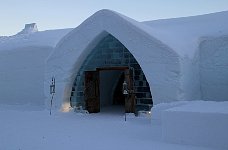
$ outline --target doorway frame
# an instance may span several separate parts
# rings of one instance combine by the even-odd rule
[[[96,72],[97,70],[99,74],[100,71],[119,70],[125,71],[124,72],[124,77],[125,79],[123,80],[127,80],[128,84],[129,94],[127,95],[125,95],[125,113],[136,113],[135,110],[135,106],[136,102],[135,101],[134,84],[133,81],[134,83],[134,73],[131,74],[131,71],[134,71],[130,69],[133,67],[125,66],[112,66],[110,67],[100,67],[96,68]],[[100,76],[99,79],[100,81]],[[132,77],[132,81],[131,79]]]
[[[135,99],[134,92],[131,93],[127,96],[125,98],[125,114],[126,112],[135,113]],[[112,67],[100,67],[96,68],[95,72],[96,71],[99,75],[100,73],[100,71],[110,71],[115,70],[126,71],[124,72],[128,71],[129,74],[130,73],[131,67],[127,66],[114,66]],[[130,106],[127,106],[127,102],[129,105],[129,98],[130,100],[131,105],[130,107],[132,108],[127,108]],[[100,88],[100,76],[98,80],[99,81],[98,88]],[[100,92],[98,97],[99,101],[100,103]],[[125,78],[126,78],[126,73],[124,73]],[[99,106],[99,111],[97,112],[100,112],[100,108]],[[133,84],[135,83],[131,83],[131,87],[132,85]],[[130,76],[128,73],[128,77],[130,77]],[[129,81],[130,79],[130,78],[128,79]],[[132,78],[134,78],[133,76]],[[127,79],[125,79],[123,79],[125,80]],[[132,80],[131,82],[133,82]]]
[[[111,70],[127,70],[131,68],[127,66],[118,66],[116,67],[102,67],[96,68],[96,71],[105,71],[108,70],[106,71]]]

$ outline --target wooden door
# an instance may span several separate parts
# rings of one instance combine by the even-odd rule
[[[132,69],[128,69],[126,70],[125,71],[125,81],[127,82],[128,86],[129,94],[126,96],[125,101],[125,112],[128,113],[135,113],[135,96],[133,86],[134,82],[133,84],[133,71]]]
[[[87,109],[89,113],[95,113],[100,112],[100,106],[99,85],[99,72],[97,71],[86,71],[85,74],[85,92],[84,90],[85,96],[85,103],[86,109]]]

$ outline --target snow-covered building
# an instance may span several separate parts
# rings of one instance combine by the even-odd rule
[[[81,107],[91,112],[99,112],[101,107],[116,104],[125,104],[125,109],[129,112],[134,112],[138,110],[149,110],[152,105],[165,102],[189,100],[197,100],[228,101],[228,19],[228,12],[223,12],[205,15],[181,18],[139,22],[116,12],[108,10],[101,10],[96,13],[87,19],[75,29],[70,29],[47,31],[39,32],[34,24],[27,28],[33,27],[30,32],[23,33],[10,37],[0,37],[0,77],[0,103],[5,104],[29,104],[49,107],[50,103],[50,86],[52,77],[55,77],[55,84],[56,92],[54,98],[54,104],[57,109],[61,108],[66,109],[70,107]],[[125,79],[127,91],[126,102],[122,92],[122,88]]]

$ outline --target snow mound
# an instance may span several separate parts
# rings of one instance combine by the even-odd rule
[[[151,119],[152,124],[161,124],[162,112],[171,108],[184,105],[188,103],[188,101],[173,101],[175,102],[165,103],[161,103],[156,105],[151,108],[151,113],[152,121]]]
[[[164,110],[161,114],[162,122],[162,136],[163,140],[174,143],[183,144],[187,144],[199,146],[203,146],[218,149],[228,149],[227,138],[228,140],[228,134],[227,130],[228,122],[228,102],[223,102],[201,101],[190,101],[185,104]]]
[[[29,24],[25,24],[25,28],[20,32],[17,34],[32,34],[30,33],[38,32],[37,24],[36,23],[33,23]]]
[[[222,102],[210,101],[189,101],[191,102],[187,102],[186,105],[179,105],[179,106],[167,109],[166,111],[175,111],[188,112],[205,113],[216,113],[227,114],[228,116],[228,102],[226,101]]]

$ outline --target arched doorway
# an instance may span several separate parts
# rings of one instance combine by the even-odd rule
[[[125,109],[126,112],[136,112],[140,110],[150,110],[153,104],[150,88],[142,69],[134,57],[124,45],[113,36],[109,34],[101,40],[87,57],[83,63],[76,76],[74,82],[72,89],[70,101],[71,107],[81,107],[87,110],[92,113],[95,112],[99,112],[102,105],[111,101],[110,105],[114,105],[117,101],[117,96],[122,97],[120,93],[116,94],[117,91],[121,91],[122,86],[120,85],[121,75],[124,74],[124,80],[126,80],[128,84],[128,88],[130,92],[127,97],[127,101],[124,101]],[[111,83],[104,85],[106,91],[101,91],[101,84],[103,80],[111,81],[109,82]],[[101,95],[105,95],[106,92],[108,92],[113,96],[109,97],[110,98],[106,97],[106,100],[102,99]],[[102,74],[106,70],[106,75]],[[109,80],[105,79],[108,78]]]

